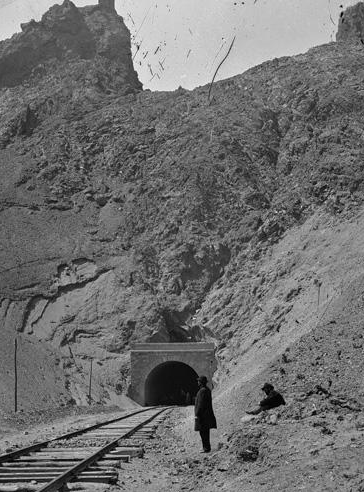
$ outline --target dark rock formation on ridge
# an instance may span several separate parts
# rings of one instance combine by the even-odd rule
[[[360,2],[355,5],[342,12],[339,21],[339,25],[338,32],[336,38],[338,42],[351,42],[360,43],[364,45],[364,3]]]
[[[40,22],[31,21],[26,24],[22,24],[22,33],[16,34],[10,39],[0,43],[0,87],[10,87],[20,84],[28,78],[35,78],[45,71],[47,63],[56,61],[60,64],[66,62],[71,63],[77,60],[94,61],[101,64],[118,75],[119,85],[127,86],[137,89],[141,89],[141,85],[133,68],[131,57],[130,34],[122,20],[110,6],[104,5],[83,8],[79,9],[69,0],[65,0],[62,5],[55,5],[44,14]],[[85,67],[90,67],[89,63]]]

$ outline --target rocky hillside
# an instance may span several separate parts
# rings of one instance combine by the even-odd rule
[[[31,363],[40,392],[45,379],[55,400],[85,402],[90,357],[96,359],[94,399],[106,401],[127,388],[127,351],[132,341],[216,341],[221,366],[216,379],[227,389],[226,397],[237,404],[236,387],[251,401],[257,396],[252,384],[268,375],[293,391],[310,388],[321,369],[325,381],[363,398],[363,383],[354,382],[354,375],[364,362],[356,354],[349,369],[337,359],[337,344],[360,343],[356,322],[340,328],[332,310],[350,310],[355,321],[360,312],[362,261],[364,177],[363,156],[364,93],[361,85],[364,76],[362,43],[341,26],[337,42],[321,46],[297,57],[276,59],[215,85],[209,102],[208,87],[164,93],[143,92],[132,66],[129,35],[120,17],[97,6],[78,9],[68,0],[46,13],[41,22],[23,26],[23,32],[0,44],[0,101],[1,225],[0,318],[7,342],[0,348],[8,357],[2,358],[0,392],[6,396],[12,384],[11,351],[15,332],[24,348],[20,355],[24,375]],[[308,358],[318,363],[303,372],[302,360],[308,361],[300,342],[314,352]],[[295,366],[286,366],[289,350],[296,351]],[[336,379],[325,372],[327,356]],[[36,403],[32,395],[26,396],[23,406]],[[334,320],[337,343],[330,343]],[[55,361],[50,370],[39,360]],[[350,345],[349,358],[360,350]],[[284,377],[290,372],[298,381]],[[12,400],[4,397],[6,409]]]

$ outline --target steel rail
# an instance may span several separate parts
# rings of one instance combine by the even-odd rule
[[[145,409],[139,410],[123,416],[90,426],[58,436],[49,440],[40,442],[11,452],[6,454],[0,455],[0,464],[16,458],[23,455],[29,454],[30,452],[37,451],[43,447],[45,447],[49,444],[56,441],[65,439],[69,439],[101,427],[133,416],[151,410],[151,407]]]
[[[71,468],[45,486],[38,490],[38,492],[55,492],[65,485],[71,480],[75,479],[77,475],[99,460],[102,456],[118,445],[118,444],[121,439],[125,439],[129,437],[154,419],[169,408],[163,408],[144,421],[137,425],[132,429],[122,434],[117,438],[100,449],[93,454]]]

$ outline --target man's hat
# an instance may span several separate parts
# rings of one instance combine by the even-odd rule
[[[274,386],[273,385],[269,383],[265,383],[261,389],[264,391],[265,390],[274,390]]]
[[[207,380],[208,381],[206,376],[199,376],[197,379],[197,381],[201,383],[202,384],[207,384]]]

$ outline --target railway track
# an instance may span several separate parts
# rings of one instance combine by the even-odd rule
[[[121,417],[57,437],[48,441],[44,441],[0,456],[0,490],[4,490],[4,484],[30,484],[33,490],[40,492],[52,492],[60,490],[69,482],[80,482],[112,484],[116,483],[121,462],[128,462],[131,457],[140,455],[142,449],[135,445],[132,440],[145,440],[152,437],[157,427],[164,418],[163,413],[170,408],[149,408],[130,413]]]

